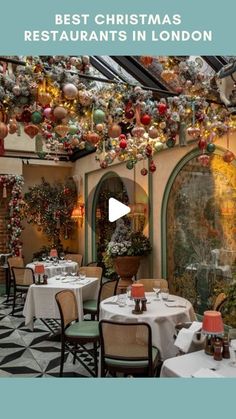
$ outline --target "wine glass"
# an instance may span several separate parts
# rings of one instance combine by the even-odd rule
[[[231,366],[236,368],[236,329],[229,329],[229,330],[228,334],[229,344],[232,350],[231,354],[233,359],[230,363]]]
[[[46,253],[42,253],[42,261],[45,262],[47,258],[47,257]]]
[[[159,295],[160,297],[160,288],[153,288],[153,292],[154,291],[156,296],[156,300],[159,300],[160,299]]]
[[[59,259],[63,261],[65,259],[65,255],[64,252],[61,252],[59,256],[61,258]]]
[[[71,276],[75,277],[77,274],[77,266],[73,266],[71,270]]]

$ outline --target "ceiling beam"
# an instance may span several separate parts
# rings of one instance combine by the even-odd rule
[[[97,69],[100,73],[110,80],[116,80],[117,78],[117,76],[113,70],[107,66],[106,67],[105,63],[100,60],[100,57],[95,56],[91,56],[90,58],[90,62],[93,67]]]
[[[111,58],[115,61],[122,67],[137,80],[144,86],[146,86],[150,88],[158,88],[167,93],[167,94],[174,93],[169,91],[164,84],[153,75],[144,67],[133,57],[127,56],[111,56]]]
[[[217,72],[221,69],[224,64],[222,62],[223,57],[211,56],[202,56],[203,60],[205,60],[210,67],[216,72]],[[225,63],[226,65],[226,62]]]

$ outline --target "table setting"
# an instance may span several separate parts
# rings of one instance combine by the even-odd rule
[[[84,275],[76,276],[60,274],[47,279],[47,284],[39,284],[41,285],[34,284],[29,287],[23,311],[23,315],[25,316],[25,325],[33,330],[33,318],[55,319],[59,319],[60,317],[55,298],[56,293],[64,289],[71,289],[75,294],[78,305],[78,310],[79,320],[83,320],[83,301],[90,299],[97,299],[99,290],[99,285],[100,283],[98,278],[91,277],[87,277]]]
[[[45,276],[46,274],[48,278],[54,277],[55,275],[64,274],[68,273],[73,275],[75,273],[76,275],[78,268],[78,264],[75,262],[71,260],[59,260],[55,261],[51,260],[47,260],[43,261],[34,261],[26,265],[26,267],[32,268],[34,272],[37,265],[44,265],[44,270]]]
[[[152,338],[153,344],[159,349],[163,360],[177,355],[178,349],[174,344],[175,327],[177,323],[191,321],[195,320],[195,314],[191,303],[187,300],[178,296],[164,294],[159,291],[145,292],[146,310],[141,310],[142,304],[140,306],[140,312],[135,313],[135,299],[130,297],[129,292],[126,294],[121,294],[102,301],[100,305],[100,320],[104,319],[123,322],[125,321],[130,322],[134,321],[147,323],[151,326],[152,332]]]

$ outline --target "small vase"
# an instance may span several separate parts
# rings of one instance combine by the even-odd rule
[[[137,273],[140,265],[141,256],[119,256],[114,259],[114,263],[115,269],[117,273],[120,277],[120,280],[118,286],[119,293],[126,292],[127,287],[131,285],[132,283],[133,275],[134,277]]]

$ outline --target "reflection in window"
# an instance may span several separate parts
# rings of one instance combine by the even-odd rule
[[[169,197],[167,211],[167,250],[168,278],[172,284],[173,290],[191,300],[196,310],[201,313],[207,309],[212,308],[216,295],[231,283],[235,279],[236,239],[236,168],[231,164],[226,164],[220,155],[215,155],[212,159],[209,167],[202,167],[196,158],[189,161],[178,174],[173,184]]]

